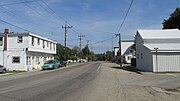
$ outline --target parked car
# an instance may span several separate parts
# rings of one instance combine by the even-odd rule
[[[60,64],[61,67],[66,66],[67,62],[66,61],[62,61],[61,59]]]
[[[72,60],[67,60],[67,63],[72,63],[74,61]]]
[[[49,60],[47,61],[46,61],[42,67],[43,70],[50,69],[55,69],[60,67],[61,65],[60,66],[60,61],[58,60]]]
[[[6,69],[4,66],[0,65],[0,73],[6,73],[7,70]]]

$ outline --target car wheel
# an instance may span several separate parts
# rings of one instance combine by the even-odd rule
[[[2,72],[2,73],[6,73],[6,69],[5,68]]]

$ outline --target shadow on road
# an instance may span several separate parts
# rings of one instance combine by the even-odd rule
[[[143,75],[141,72],[143,71],[141,70],[140,70],[131,66],[125,66],[121,67],[110,67],[116,69],[121,69],[126,71],[135,72],[135,73]]]

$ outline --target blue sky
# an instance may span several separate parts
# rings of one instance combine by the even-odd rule
[[[55,11],[58,16],[58,18],[42,1],[34,0],[35,2],[4,6],[0,6],[0,19],[4,20],[40,35],[55,40],[59,43],[64,44],[64,29],[61,28],[65,24],[64,20],[68,21],[68,24],[73,26],[73,28],[68,30],[67,43],[68,47],[72,48],[74,46],[79,46],[79,36],[81,32],[85,36],[83,39],[82,44],[85,45],[87,44],[86,40],[90,40],[90,45],[92,45],[94,53],[101,53],[112,49],[112,40],[108,40],[104,41],[102,40],[108,39],[118,33],[118,29],[124,17],[129,5],[132,0],[44,0],[49,6],[51,8]],[[180,0],[134,0],[133,4],[124,24],[120,31],[123,40],[129,39],[133,39],[137,29],[161,29],[163,20],[168,18],[171,13],[176,9],[174,8],[180,7]],[[25,32],[22,30],[14,27],[4,23],[0,21],[0,32],[3,32],[3,28],[9,28],[10,31],[15,32]],[[0,5],[5,4],[26,1],[34,1],[32,0],[0,0]],[[114,46],[118,46],[118,38],[114,38]],[[98,42],[97,44],[93,44],[92,43]]]

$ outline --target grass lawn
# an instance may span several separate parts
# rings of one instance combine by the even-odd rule
[[[4,76],[15,75],[13,74],[23,73],[27,71],[7,71],[6,73],[2,74],[0,74],[0,77]]]

